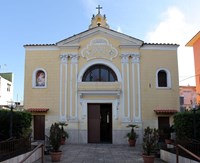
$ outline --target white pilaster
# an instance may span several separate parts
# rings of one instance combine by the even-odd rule
[[[75,120],[79,119],[78,118],[78,110],[77,106],[78,108],[77,101],[78,101],[77,98],[78,94],[77,93],[77,83],[78,67],[78,54],[71,54],[70,57],[71,57],[70,72],[70,119]],[[74,103],[75,115],[73,115],[73,101]],[[74,89],[73,91],[73,87],[74,85]],[[73,100],[74,98],[74,102]]]
[[[123,115],[122,120],[124,122],[129,122],[130,120],[130,93],[129,86],[130,88],[129,83],[129,56],[131,55],[127,54],[122,54],[121,56],[122,60],[121,58],[122,68],[122,117]],[[127,111],[127,115],[125,115],[125,112],[126,104],[128,105]],[[127,92],[125,92],[125,83],[127,87]],[[126,102],[125,101],[125,94],[127,98]],[[126,76],[126,81],[125,79]]]
[[[62,121],[66,121],[67,119],[67,91],[68,93],[67,88],[68,90],[67,85],[68,85],[67,80],[68,82],[67,78],[68,74],[67,75],[68,71],[68,65],[67,67],[68,61],[68,55],[64,54],[60,55],[60,115],[59,120]],[[62,97],[63,91],[63,87],[64,89],[64,107],[63,104],[63,95]],[[64,77],[63,75],[63,70],[65,73]],[[63,77],[65,78],[63,84]],[[64,115],[63,113],[64,111]]]
[[[132,55],[131,54],[132,58],[132,93],[133,97],[132,101],[133,109],[133,117],[135,117],[136,109],[136,94],[135,83],[136,85],[135,80],[135,57]],[[133,120],[134,122],[134,119]]]
[[[141,103],[140,86],[140,58],[139,54],[133,54],[131,55],[132,59],[132,72],[133,88],[133,121],[136,122],[141,122]],[[135,67],[137,70],[137,83],[136,85],[135,73],[134,75],[135,71]],[[136,96],[138,95],[137,99],[139,100],[137,102],[138,106],[136,106]],[[138,91],[136,94],[136,90]],[[136,88],[137,86],[137,90]]]

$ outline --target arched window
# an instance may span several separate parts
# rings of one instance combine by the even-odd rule
[[[158,73],[158,87],[167,87],[167,74],[164,70],[160,70]]]
[[[160,69],[158,70],[157,71],[157,87],[166,88],[164,87],[170,88],[171,86],[171,81],[170,72],[168,70],[164,69]]]
[[[112,69],[105,65],[97,64],[99,65],[94,65],[88,68],[84,74],[82,80],[84,82],[113,82],[117,81],[117,77],[115,73]]]
[[[47,74],[45,70],[41,69],[36,69],[33,74],[33,87],[38,88],[46,88],[47,84],[46,81],[47,83]]]

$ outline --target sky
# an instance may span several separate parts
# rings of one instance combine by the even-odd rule
[[[199,12],[200,0],[122,0],[75,0],[71,1],[63,0],[7,0],[0,0],[0,72],[14,72],[14,92],[13,101],[23,101],[24,91],[24,78],[25,50],[23,45],[30,44],[52,44],[69,37],[84,31],[88,29],[93,14],[97,14],[96,6],[101,5],[103,8],[100,14],[105,14],[111,29],[126,34],[144,41],[148,43],[175,43],[180,45],[178,49],[179,84],[180,85],[195,85],[194,61],[193,54],[193,48],[189,47],[185,47],[186,43],[200,30],[200,21]]]

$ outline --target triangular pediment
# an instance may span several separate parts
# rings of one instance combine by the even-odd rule
[[[135,38],[118,32],[113,30],[102,27],[96,27],[91,29],[90,29],[75,35],[68,38],[60,41],[56,43],[57,46],[62,47],[79,47],[81,41],[82,41],[91,37],[94,37],[96,35],[102,35],[102,37],[105,36],[113,38],[116,40],[118,40],[120,43],[119,47],[120,46],[135,46],[140,47],[143,43],[143,41]]]

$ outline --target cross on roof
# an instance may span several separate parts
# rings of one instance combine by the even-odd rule
[[[98,14],[100,14],[100,11],[102,8],[99,4],[98,7],[95,8],[98,9]]]

